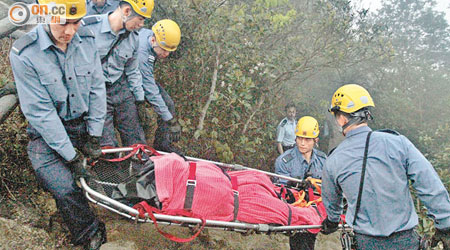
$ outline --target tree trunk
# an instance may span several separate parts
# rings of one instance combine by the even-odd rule
[[[17,26],[12,24],[9,20],[8,17],[7,17],[0,20],[0,39],[1,39],[8,36],[9,35],[20,28],[21,28],[21,26]]]
[[[7,95],[0,98],[0,124],[4,123],[3,122],[13,110],[17,107],[18,103],[18,100],[16,96],[14,95]]]

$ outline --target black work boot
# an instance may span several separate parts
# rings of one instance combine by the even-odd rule
[[[102,222],[100,222],[97,230],[90,239],[83,247],[84,250],[99,250],[102,245],[103,244],[107,242],[106,231],[105,224]]]

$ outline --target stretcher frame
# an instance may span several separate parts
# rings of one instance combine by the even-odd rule
[[[235,222],[211,220],[205,220],[205,228],[220,229],[227,231],[232,231],[246,234],[253,233],[263,233],[267,234],[278,233],[282,233],[288,235],[292,235],[298,232],[304,232],[308,229],[318,229],[323,227],[320,225],[307,225],[285,226],[265,224],[256,224],[240,222]],[[80,183],[87,199],[91,202],[112,212],[134,221],[134,222],[153,223],[153,221],[146,212],[145,218],[139,215],[139,211],[127,205],[113,199],[93,189],[89,186],[84,178],[80,178]],[[188,227],[197,227],[202,224],[202,219],[179,216],[175,216],[153,213],[156,219],[158,224],[167,225],[172,225]],[[236,164],[229,164],[201,159],[193,157],[185,157],[191,161],[202,161],[212,163],[218,166],[232,170],[250,170],[260,172],[270,176],[284,179],[295,182],[302,183],[302,180],[256,169],[251,168]],[[132,151],[136,149],[132,147],[121,147],[123,148],[102,149],[103,154],[114,153],[122,153]],[[349,226],[340,226],[340,230],[346,230]],[[167,154],[167,152],[155,151],[162,155]],[[139,154],[139,149],[135,154]]]

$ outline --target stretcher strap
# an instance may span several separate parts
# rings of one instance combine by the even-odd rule
[[[184,209],[189,211],[192,209],[192,205],[195,191],[196,183],[196,166],[197,166],[196,162],[189,162],[189,175],[187,180],[186,197],[185,195]]]
[[[287,204],[286,204],[289,210],[288,222],[288,226],[292,225],[291,224],[292,218],[292,212],[291,207]]]
[[[233,220],[236,221],[237,219],[239,207],[239,198],[238,185],[238,181],[236,176],[232,176],[230,177],[231,179],[232,189],[234,196],[234,215]]]
[[[180,210],[172,210],[168,211],[170,214],[196,218],[200,219],[202,222],[201,226],[196,233],[189,238],[179,238],[173,235],[163,231],[158,227],[157,221],[153,213],[162,213],[161,211],[149,205],[146,201],[143,201],[133,206],[133,208],[139,211],[139,217],[145,219],[147,214],[152,220],[158,232],[166,238],[175,242],[184,243],[189,242],[195,239],[201,232],[204,228],[206,224],[206,220],[203,218],[196,215],[191,212],[184,210],[178,209]]]
[[[150,154],[156,156],[160,155],[156,150],[144,144],[135,144],[131,146],[132,148],[132,150],[126,155],[122,157],[114,159],[109,159],[101,158],[102,160],[110,162],[120,162],[128,159],[138,153],[139,150],[143,151],[141,152],[149,151],[152,153]],[[114,147],[110,147],[106,146],[108,147],[102,147],[102,149],[110,149]]]

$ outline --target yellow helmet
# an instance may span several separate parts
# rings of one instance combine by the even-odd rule
[[[66,13],[64,17],[66,19],[79,19],[83,17],[87,14],[86,5],[86,1],[84,0],[67,0],[69,1],[61,0],[38,0],[39,4],[58,4],[65,5],[66,11]]]
[[[132,7],[135,12],[140,15],[146,18],[150,18],[153,10],[154,8],[154,0],[122,0],[125,2],[129,3]]]
[[[164,50],[169,51],[175,51],[180,42],[181,36],[181,32],[179,27],[177,23],[169,19],[164,19],[155,23],[152,27],[152,31],[154,32],[156,40],[159,46],[163,48]]]
[[[371,106],[371,108],[375,106],[371,96],[366,89],[359,85],[355,84],[347,84],[337,89],[332,98],[331,103],[331,107],[329,111],[334,114],[335,111],[341,111],[349,114],[359,110],[362,108]]]
[[[298,121],[296,128],[295,135],[299,137],[310,138],[317,138],[320,132],[319,127],[318,121],[314,118],[310,116],[305,116],[301,118]]]

